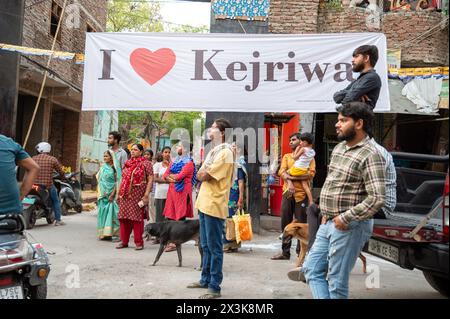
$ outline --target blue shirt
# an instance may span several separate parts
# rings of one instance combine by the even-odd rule
[[[386,176],[385,174],[386,181],[385,206],[382,208],[385,213],[391,214],[394,210],[396,206],[396,200],[397,202],[396,193],[396,181],[397,177],[396,175],[396,171],[392,155],[382,146],[380,145],[372,138],[371,141],[377,149],[386,162],[385,166],[385,170]]]
[[[30,157],[26,151],[17,143],[12,140],[12,139],[0,134],[0,210],[0,214],[13,213],[22,213],[22,205],[19,199],[20,195],[16,175],[16,163],[29,157]]]

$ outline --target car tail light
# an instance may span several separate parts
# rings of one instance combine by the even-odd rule
[[[4,278],[0,278],[0,286],[9,286],[13,284],[13,278],[10,276]]]
[[[449,235],[449,175],[447,174],[446,180],[445,184],[443,198],[444,196],[443,205],[443,231],[446,238],[448,241]]]

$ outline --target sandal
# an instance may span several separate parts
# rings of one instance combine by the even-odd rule
[[[128,245],[123,245],[125,244],[121,243],[115,247],[117,248],[115,249],[119,249],[128,248]]]
[[[176,246],[175,244],[169,243],[166,247],[164,251],[165,252],[177,251],[176,250]]]
[[[143,250],[144,248],[144,246],[137,246],[136,245],[135,250]]]
[[[209,291],[205,294],[200,296],[199,299],[213,299],[220,298],[221,296],[220,292],[215,292]]]
[[[199,282],[195,282],[190,284],[186,287],[189,288],[206,288],[207,290],[208,286],[207,285],[203,285]]]

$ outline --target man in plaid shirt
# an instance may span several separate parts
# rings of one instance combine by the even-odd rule
[[[40,172],[34,183],[43,187],[49,191],[52,202],[53,209],[55,214],[55,226],[60,226],[65,224],[61,219],[61,207],[59,198],[57,192],[56,188],[53,183],[53,171],[58,172],[63,179],[65,174],[59,161],[54,157],[50,155],[51,149],[51,145],[46,142],[40,142],[36,147],[36,149],[39,154],[33,157],[33,159],[40,167]]]
[[[335,147],[332,154],[328,174],[320,195],[320,206],[323,217],[322,224],[318,230],[314,244],[307,257],[301,270],[310,287],[314,298],[319,299],[327,299],[348,298],[348,285],[350,273],[363,247],[372,234],[373,224],[373,215],[385,205],[386,164],[384,158],[371,141],[372,129],[374,114],[363,102],[351,102],[338,108],[338,121],[335,126],[338,138],[342,142]]]

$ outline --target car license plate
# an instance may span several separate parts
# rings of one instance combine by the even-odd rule
[[[368,250],[371,254],[372,253],[381,257],[383,257],[395,263],[398,263],[399,259],[399,251],[397,247],[393,246],[377,240],[371,239],[370,238],[368,246]]]
[[[0,299],[24,299],[23,296],[22,286],[12,286],[12,287],[2,288],[0,290]]]

